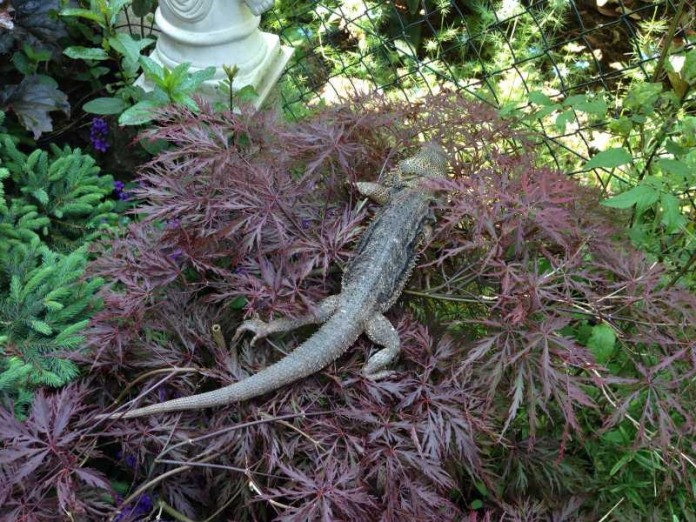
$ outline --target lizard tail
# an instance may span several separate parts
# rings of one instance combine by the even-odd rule
[[[235,383],[212,391],[172,400],[120,413],[98,415],[96,419],[127,419],[146,415],[176,411],[207,408],[247,400],[264,394],[306,377],[320,370],[341,356],[357,339],[363,330],[361,322],[346,311],[339,310],[308,339],[293,351],[280,360],[255,374]]]

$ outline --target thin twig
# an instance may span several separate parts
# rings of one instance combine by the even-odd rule
[[[195,521],[186,516],[162,500],[159,500],[158,504],[157,504],[160,509],[176,520],[183,522],[195,522]]]

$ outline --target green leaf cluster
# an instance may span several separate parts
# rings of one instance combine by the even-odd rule
[[[22,415],[31,402],[32,392],[39,386],[61,386],[78,376],[77,366],[66,356],[80,349],[83,342],[81,334],[97,304],[95,293],[102,283],[99,279],[87,280],[83,278],[88,256],[88,243],[116,225],[118,216],[113,210],[114,202],[109,198],[113,189],[113,178],[101,175],[93,159],[78,149],[51,147],[50,151],[37,149],[29,153],[20,150],[12,136],[0,133],[0,401],[7,406],[13,402],[17,415]]]
[[[635,83],[629,89],[622,103],[622,112],[608,122],[608,128],[616,137],[617,146],[598,153],[586,164],[585,168],[620,169],[620,175],[612,175],[607,181],[612,194],[602,203],[606,206],[627,211],[629,218],[628,226],[630,237],[637,246],[671,265],[676,272],[675,277],[688,284],[696,283],[693,278],[685,277],[694,261],[695,239],[693,189],[696,183],[696,118],[691,115],[686,102],[695,82],[689,65],[696,62],[696,50],[690,50],[683,57],[686,65],[681,71],[679,89],[666,87],[661,83]]]
[[[123,89],[113,97],[100,97],[87,102],[82,108],[87,112],[104,115],[120,115],[118,121],[122,125],[140,125],[152,121],[156,109],[173,103],[183,105],[195,112],[199,111],[198,106],[191,96],[202,82],[212,78],[215,73],[215,67],[210,67],[190,73],[190,63],[183,63],[170,70],[145,56],[139,56],[138,60],[134,62],[136,67],[141,66],[148,81],[152,83],[153,87],[151,91],[145,92],[140,89]],[[134,103],[129,106],[129,101]]]
[[[555,100],[540,91],[533,91],[528,95],[529,107],[522,112],[515,103],[504,107],[500,112],[527,127],[538,128],[538,124],[552,123],[558,133],[567,132],[568,125],[589,126],[603,134],[603,146],[583,164],[560,151],[552,139],[539,137],[562,157],[569,170],[593,171],[606,193],[602,205],[625,212],[617,219],[625,219],[628,235],[636,246],[663,262],[672,272],[670,284],[680,283],[693,287],[696,283],[692,270],[696,262],[696,208],[692,193],[696,184],[696,117],[692,116],[693,89],[696,84],[696,50],[692,49],[670,56],[667,69],[671,87],[661,82],[633,81],[622,96],[612,103],[620,109],[613,114],[601,95],[581,94]],[[672,63],[682,64],[678,71]]]
[[[169,104],[181,104],[194,111],[198,111],[198,106],[191,96],[201,83],[213,77],[215,73],[214,67],[191,71],[191,64],[183,63],[170,70],[142,54],[156,40],[145,36],[115,30],[120,12],[130,4],[131,0],[90,0],[86,7],[64,7],[60,14],[67,19],[79,20],[81,25],[89,27],[98,26],[92,39],[95,43],[95,47],[75,46],[67,47],[62,53],[70,58],[85,61],[90,70],[89,78],[98,79],[111,69],[103,64],[116,64],[115,80],[103,86],[96,85],[97,90],[102,86],[112,96],[102,96],[91,100],[84,104],[83,111],[94,114],[119,116],[118,121],[120,125],[140,125],[152,121],[156,109]],[[142,14],[148,13],[154,6],[152,2],[133,2],[133,8]],[[134,84],[141,72],[152,87],[147,91]]]
[[[195,112],[199,111],[198,106],[191,96],[201,83],[212,78],[215,73],[215,67],[210,67],[190,73],[190,63],[183,63],[170,70],[151,59],[141,55],[140,60],[145,76],[154,86],[153,90],[143,95],[137,103],[123,112],[118,120],[121,125],[136,125],[150,122],[154,116],[154,109],[173,103],[183,105]],[[99,103],[100,109],[106,103],[110,102],[110,98],[100,98],[92,101],[94,109]]]
[[[592,461],[593,479],[598,491],[597,502],[616,504],[616,497],[624,499],[621,512],[626,519],[645,520],[652,513],[653,519],[693,521],[693,499],[689,491],[694,491],[696,487],[696,479],[687,475],[685,482],[686,488],[674,488],[670,496],[662,500],[663,510],[657,513],[651,506],[651,500],[665,475],[669,476],[670,463],[662,452],[656,449],[638,449],[634,447],[635,427],[623,423],[585,442],[585,448]]]
[[[693,196],[696,185],[696,119],[693,115],[693,88],[696,83],[696,50],[677,49],[666,61],[669,83],[634,79],[615,98],[608,93],[581,94],[564,97],[546,86],[530,92],[523,107],[516,100],[499,111],[524,130],[533,129],[532,139],[548,146],[549,154],[540,146],[537,162],[574,173],[585,171],[587,184],[599,184],[605,192],[601,203],[609,209],[615,222],[623,225],[627,236],[653,260],[662,262],[667,271],[661,281],[666,288],[676,284],[691,289],[696,288],[696,207]],[[622,520],[664,519],[668,520],[693,520],[693,498],[696,482],[679,470],[678,457],[650,447],[636,448],[635,437],[647,433],[643,423],[645,412],[659,409],[660,386],[637,391],[631,383],[625,389],[588,386],[587,391],[597,403],[613,408],[625,407],[625,418],[582,443],[593,474],[588,483],[597,493],[597,505],[612,506],[612,515]],[[592,319],[580,314],[572,324],[560,332],[586,348],[610,378],[629,383],[641,381],[645,367],[656,366],[663,355],[654,344],[636,342],[636,337],[626,336],[614,318]],[[648,434],[656,440],[667,432],[669,422],[681,423],[680,414],[665,409],[659,429]],[[598,425],[599,417],[588,408],[579,414],[579,424],[585,428]],[[622,406],[618,396],[629,391],[634,394]],[[654,381],[668,378],[656,371]],[[680,363],[670,362],[666,373]]]

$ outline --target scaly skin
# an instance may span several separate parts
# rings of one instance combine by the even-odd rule
[[[414,267],[418,249],[431,218],[430,205],[433,196],[419,186],[427,177],[444,177],[447,170],[447,160],[443,150],[435,145],[427,144],[414,156],[403,161],[388,175],[388,184],[358,182],[360,192],[384,205],[363,235],[344,274],[341,292],[322,301],[313,314],[296,319],[277,319],[267,323],[257,320],[246,321],[236,330],[235,339],[245,332],[255,333],[251,343],[272,333],[286,331],[308,324],[324,323],[318,331],[291,353],[272,365],[241,381],[213,391],[168,401],[122,413],[101,415],[97,418],[130,418],[159,413],[212,407],[247,400],[277,389],[317,372],[344,354],[363,332],[382,349],[370,357],[363,370],[368,378],[380,378],[389,373],[385,368],[398,356],[400,342],[395,329],[383,315],[399,297]]]

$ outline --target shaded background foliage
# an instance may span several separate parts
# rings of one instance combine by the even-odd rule
[[[629,77],[651,82],[664,72],[663,48],[680,55],[693,47],[693,6],[670,0],[658,3],[644,1],[596,3],[589,0],[573,1],[500,2],[485,0],[462,2],[443,0],[364,0],[301,2],[278,0],[276,8],[264,18],[264,24],[278,32],[283,40],[296,49],[294,60],[283,77],[294,88],[283,91],[282,103],[293,108],[350,93],[374,89],[398,93],[405,98],[415,100],[442,83],[498,108],[514,103],[521,106],[542,82],[548,82],[559,93],[565,96],[592,91],[615,92]],[[590,143],[584,143],[587,148],[564,152],[591,156]],[[580,128],[567,129],[582,138],[584,130],[580,121]],[[546,128],[548,138],[561,138],[552,128]],[[664,21],[675,21],[673,27]]]

